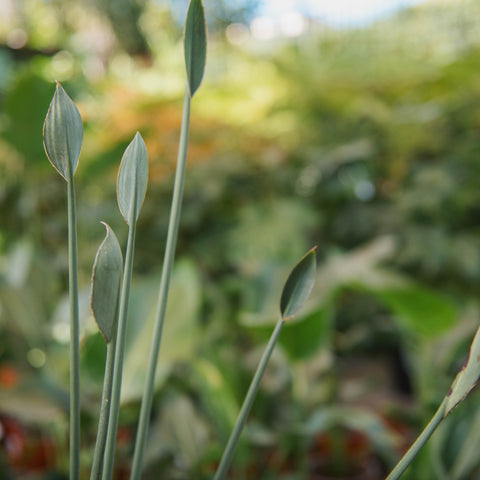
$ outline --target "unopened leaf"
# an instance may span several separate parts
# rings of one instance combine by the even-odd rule
[[[188,10],[185,26],[184,37],[184,45],[187,79],[191,96],[193,96],[200,85],[203,78],[206,60],[206,50],[207,42],[205,17],[203,5],[201,0],[191,0]]]
[[[284,286],[281,297],[280,308],[282,319],[286,320],[296,315],[308,298],[312,290],[315,281],[316,269],[316,247],[314,247],[298,262],[291,272]]]
[[[117,239],[114,233],[108,225],[104,223],[107,231],[106,235],[97,252],[93,268],[91,292],[91,305],[93,314],[100,331],[104,337],[107,343],[110,341],[116,320],[117,308],[122,272],[122,253]]]
[[[73,177],[77,166],[82,144],[83,136],[83,128],[81,116],[77,108],[60,84],[57,82],[56,89],[45,119],[43,131],[44,146],[48,159],[64,179],[68,181]]]
[[[141,135],[137,132],[134,138],[125,151],[121,163],[118,176],[117,189],[117,197],[120,210],[126,222],[130,224],[131,221],[136,222],[142,206],[147,188],[148,178],[148,156],[145,144]]]
[[[449,414],[468,394],[475,386],[480,378],[480,327],[477,331],[473,341],[465,364],[457,375],[447,396],[447,402],[445,410],[445,416]]]

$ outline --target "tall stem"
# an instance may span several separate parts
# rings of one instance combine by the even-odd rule
[[[76,218],[75,191],[74,186],[73,173],[67,183],[68,237],[69,288],[70,320],[70,424],[69,428],[70,442],[69,468],[70,474],[70,480],[79,480],[80,458],[80,393],[79,352],[79,311],[78,288],[78,264]]]
[[[429,439],[444,417],[445,413],[446,401],[444,400],[430,421],[421,434],[410,448],[401,459],[385,480],[396,480],[401,477],[401,476],[411,463]]]
[[[168,229],[166,246],[158,299],[153,336],[152,340],[144,390],[142,400],[130,480],[139,480],[141,473],[141,469],[151,410],[157,364],[160,348],[173,263],[175,254],[181,210],[186,166],[190,118],[190,109],[191,97],[187,86],[185,92],[177,163],[171,210]]]
[[[90,480],[99,480],[101,477],[101,473],[103,462],[106,440],[111,400],[116,343],[116,332],[113,333],[111,341],[107,345],[107,353],[103,388],[96,442],[90,478]]]
[[[117,337],[117,343],[115,351],[115,355],[111,404],[108,424],[106,446],[105,451],[103,472],[102,476],[103,480],[110,480],[113,474],[113,470],[118,422],[124,355],[126,335],[126,329],[131,279],[133,266],[134,249],[136,226],[136,222],[133,214],[129,221],[129,226],[127,246],[124,271],[121,290]],[[130,211],[135,212],[134,207]]]
[[[259,388],[262,377],[280,334],[285,320],[280,319],[277,324],[268,343],[264,353],[260,361],[248,391],[228,442],[223,454],[215,475],[214,480],[221,480],[225,478],[231,463],[239,439],[248,417],[250,411]]]

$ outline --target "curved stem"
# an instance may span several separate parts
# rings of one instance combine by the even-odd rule
[[[101,477],[106,440],[111,400],[115,354],[116,340],[116,332],[114,332],[111,340],[107,345],[107,353],[103,388],[97,435],[92,466],[90,480],[99,480]]]
[[[183,112],[173,196],[168,229],[166,246],[158,299],[153,336],[152,340],[144,390],[143,394],[136,438],[134,454],[130,479],[135,480],[140,479],[144,450],[147,436],[153,396],[156,370],[161,342],[169,289],[178,233],[182,202],[186,165],[190,118],[190,106],[191,100],[188,87],[186,87],[184,99]]]
[[[445,414],[446,400],[444,399],[435,414],[417,439],[414,443],[401,459],[385,480],[397,480],[402,475],[429,439],[435,430],[444,418]]]
[[[71,480],[79,480],[80,456],[80,393],[79,352],[79,311],[78,288],[78,260],[77,245],[75,192],[72,174],[67,182],[68,236],[69,289],[70,319],[70,422],[69,430],[70,444],[69,466],[70,476]]]
[[[264,373],[281,331],[284,324],[284,320],[280,319],[277,324],[268,343],[264,353],[260,361],[236,421],[235,425],[223,454],[215,475],[214,480],[223,480],[227,473],[231,463],[235,449],[243,429],[257,393]]]
[[[126,328],[128,312],[129,297],[133,263],[136,225],[133,212],[132,218],[129,221],[129,226],[127,248],[125,258],[125,263],[120,300],[118,327],[115,354],[111,403],[108,425],[104,461],[103,474],[102,476],[103,480],[110,480],[113,474],[113,470],[118,422],[120,402],[121,387],[126,337]],[[135,213],[135,207],[130,210]]]

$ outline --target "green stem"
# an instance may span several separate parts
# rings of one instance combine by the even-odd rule
[[[100,411],[96,442],[90,478],[90,480],[99,480],[101,477],[101,473],[103,462],[106,440],[111,400],[116,343],[116,332],[114,332],[111,340],[107,345],[107,353],[103,388]]]
[[[133,212],[129,221],[129,228],[124,270],[120,300],[118,326],[113,374],[113,378],[112,393],[104,459],[103,480],[110,480],[113,474],[116,440],[120,403],[121,386],[123,369],[126,334],[126,329],[131,279],[133,266],[134,247],[135,241],[136,223]],[[135,207],[132,207],[130,211],[135,212]]]
[[[183,194],[187,155],[190,117],[190,109],[191,97],[187,86],[185,92],[178,154],[174,188],[168,229],[166,246],[158,299],[153,336],[152,340],[144,390],[143,394],[136,438],[135,448],[130,479],[139,480],[141,473],[142,462],[147,435],[152,403],[156,370],[160,348],[171,276],[176,246]]]
[[[69,458],[70,480],[79,480],[80,458],[80,398],[79,347],[79,311],[78,288],[78,264],[76,220],[75,191],[73,177],[71,174],[70,179],[67,183],[68,235],[69,286],[70,322],[70,436],[70,453]]]
[[[262,377],[280,334],[285,321],[281,318],[277,323],[263,355],[258,366],[236,421],[235,425],[223,454],[215,475],[214,480],[221,480],[225,478],[231,463],[237,443],[247,420],[248,415],[250,411],[259,388]]]
[[[439,407],[435,414],[430,421],[421,434],[410,448],[401,459],[385,480],[396,480],[401,477],[401,476],[411,463],[429,439],[435,430],[444,418],[446,404],[446,400],[444,400]]]

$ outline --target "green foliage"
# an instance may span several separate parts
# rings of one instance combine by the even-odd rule
[[[69,421],[69,474],[71,479],[76,480],[80,479],[80,362],[79,305],[79,294],[78,269],[76,203],[74,184],[74,175],[77,166],[83,139],[83,123],[79,111],[57,81],[56,89],[45,119],[43,131],[44,145],[48,159],[67,182],[67,199],[68,211],[67,215],[68,235],[68,269],[70,336],[70,398]]]
[[[141,135],[137,132],[134,138],[128,146],[123,155],[118,175],[117,186],[117,197],[120,210],[127,224],[131,225],[132,222],[136,222],[143,204],[148,182],[148,155],[145,144]]]
[[[45,119],[43,134],[45,150],[49,159],[52,164],[66,181],[71,181],[77,167],[83,139],[83,124],[79,111],[59,83],[57,84],[54,95],[49,107],[47,115]]]
[[[214,480],[223,480],[226,476],[233,458],[236,447],[260,387],[260,383],[286,320],[297,314],[308,298],[312,290],[315,281],[316,263],[315,246],[298,262],[289,275],[282,290],[281,301],[281,312],[282,316],[276,325],[258,365],[243,402],[236,421],[215,473]]]
[[[48,163],[44,162],[44,148],[41,142],[30,142],[24,139],[29,138],[38,138],[39,127],[44,123],[45,113],[52,98],[52,84],[40,74],[33,64],[27,68],[19,70],[3,88],[8,87],[7,91],[3,90],[2,112],[9,121],[2,127],[2,136],[17,152],[21,152],[21,157],[34,172],[49,170]],[[21,129],[15,127],[22,125]]]
[[[198,353],[199,338],[203,338],[199,323],[202,289],[200,273],[191,259],[184,258],[178,260],[172,273],[172,277],[163,338],[162,357],[158,359],[155,380],[156,389],[163,386],[177,363],[187,363],[194,362]],[[155,321],[155,309],[160,277],[158,274],[151,277],[137,280],[132,287],[132,301],[129,308],[129,315],[124,376],[122,391],[122,399],[126,402],[137,401],[141,399],[148,365],[148,358],[145,351],[151,340]]]
[[[473,341],[465,364],[455,379],[449,392],[448,393],[445,414],[445,416],[449,414],[468,394],[476,385],[480,377],[480,331],[478,329]]]
[[[372,291],[373,295],[386,305],[396,316],[399,322],[403,323],[411,331],[424,337],[437,337],[448,332],[452,327],[458,315],[457,309],[451,300],[442,295],[438,292],[416,284],[412,284],[399,287],[380,289]]]
[[[326,458],[321,449],[337,438],[335,427],[314,431],[313,411],[339,403],[358,404],[358,418],[373,405],[391,442],[369,443],[371,455],[389,466],[398,455],[398,435],[412,436],[424,426],[458,371],[478,321],[478,281],[480,274],[478,127],[478,48],[475,43],[478,2],[461,1],[440,9],[429,4],[369,28],[352,31],[310,31],[308,37],[275,42],[226,43],[223,35],[212,35],[211,77],[195,101],[182,220],[179,226],[178,253],[192,268],[176,261],[154,393],[151,434],[160,443],[147,453],[149,467],[143,478],[155,478],[161,464],[168,477],[210,478],[258,358],[258,345],[267,341],[277,317],[279,291],[288,269],[311,244],[318,244],[319,278],[311,300],[295,318],[285,323],[271,366],[266,373],[231,474],[237,479],[247,470],[279,478],[315,475],[312,458]],[[28,386],[2,390],[0,406],[38,424],[43,422],[33,407],[38,396],[62,430],[68,372],[65,367],[65,329],[66,230],[61,206],[67,200],[58,178],[49,174],[38,136],[56,77],[81,101],[85,125],[82,164],[76,175],[79,196],[81,313],[82,405],[88,440],[96,428],[88,419],[96,418],[104,361],[104,345],[90,318],[86,288],[96,248],[101,240],[96,221],[104,217],[124,242],[127,235],[120,215],[111,208],[117,162],[137,129],[141,131],[150,156],[149,196],[139,217],[135,269],[126,345],[127,369],[120,423],[122,438],[132,438],[141,395],[139,371],[145,369],[145,342],[152,330],[152,304],[166,235],[181,112],[180,98],[185,66],[180,52],[181,34],[166,9],[151,1],[137,17],[151,52],[128,58],[118,42],[99,54],[73,39],[83,38],[82,15],[71,14],[39,1],[17,20],[29,36],[28,49],[6,52],[0,92],[2,115],[0,126],[0,301],[1,365],[15,365]],[[437,434],[445,473],[466,477],[479,474],[474,453],[459,454],[460,437],[475,445],[476,408],[464,406],[445,419]],[[162,428],[165,412],[176,410],[165,398],[172,398],[201,431],[206,423],[209,449],[197,458],[185,443],[186,456],[170,441],[180,425]],[[406,478],[441,479],[432,461],[435,444],[416,460]],[[33,345],[45,354],[44,367],[33,367],[29,362]],[[394,246],[382,255],[371,254],[386,233]],[[332,413],[338,424],[360,434],[367,429]],[[130,456],[132,441],[119,445],[122,460]],[[344,450],[339,463],[359,458]],[[32,395],[33,383],[49,393]],[[99,19],[93,8],[88,7],[87,18]],[[305,436],[298,440],[298,424],[305,428]],[[178,286],[176,270],[185,283]],[[53,437],[59,446],[65,437]]]
[[[205,17],[203,5],[201,0],[192,0],[189,6],[185,25],[184,38],[184,44],[185,60],[187,75],[187,82],[189,87],[190,95],[193,96],[200,85],[203,78],[206,60],[207,38]]]
[[[303,306],[312,291],[315,280],[316,268],[316,246],[306,254],[297,264],[293,269],[287,279],[283,288],[280,301],[280,311],[283,320],[288,320],[295,316]]]
[[[332,306],[322,305],[315,305],[310,311],[304,312],[296,317],[288,320],[283,329],[283,334],[279,339],[279,343],[281,347],[292,361],[306,361],[316,356],[321,349],[328,348],[332,339]],[[243,320],[243,324],[252,334],[255,339],[266,341],[269,337],[272,326],[270,319],[266,322],[257,317]]]
[[[92,275],[91,290],[91,304],[93,315],[100,331],[104,337],[107,343],[109,343],[117,321],[118,303],[122,271],[123,259],[120,247],[117,239],[114,233],[108,225],[103,223],[107,231],[105,237],[97,252],[94,263]]]

